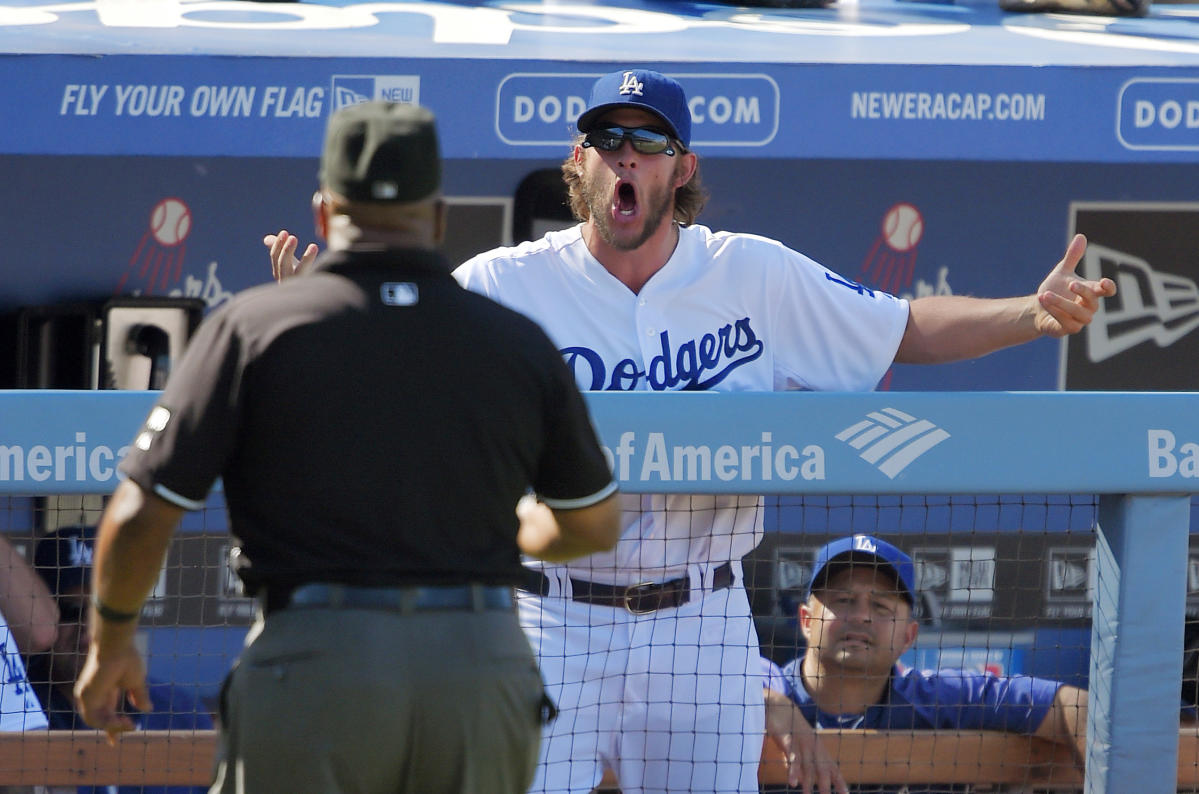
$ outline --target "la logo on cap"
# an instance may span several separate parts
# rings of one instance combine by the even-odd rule
[[[77,537],[71,537],[69,540],[69,550],[70,564],[75,567],[91,567],[93,560],[93,550],[90,544]]]
[[[636,79],[634,72],[630,71],[626,71],[623,76],[623,81],[619,89],[618,94],[625,95],[643,96],[644,84]]]
[[[863,535],[859,535],[854,537],[854,550],[872,553],[876,553],[877,549],[871,538]]]

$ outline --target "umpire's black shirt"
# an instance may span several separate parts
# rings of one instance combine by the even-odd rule
[[[550,506],[585,507],[616,490],[582,399],[557,349],[534,322],[458,285],[441,255],[422,249],[325,253],[304,276],[244,291],[204,320],[119,469],[143,488],[188,509],[200,509],[215,479],[222,476],[232,532],[241,543],[241,573],[251,593],[260,585],[288,587],[311,580],[378,586],[474,582],[515,584],[521,581],[514,505],[531,486]]]

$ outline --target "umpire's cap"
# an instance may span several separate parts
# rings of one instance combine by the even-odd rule
[[[806,594],[809,598],[813,590],[818,590],[824,587],[835,569],[845,564],[854,564],[886,569],[894,575],[902,595],[914,609],[917,602],[914,565],[910,557],[896,546],[873,536],[862,534],[856,534],[832,541],[817,551],[811,579]]]
[[[628,107],[646,111],[658,117],[666,126],[671,135],[686,148],[690,147],[692,119],[685,93],[681,85],[674,79],[655,71],[643,69],[625,69],[602,76],[594,83],[587,109],[577,118],[576,127],[580,133],[589,132],[603,113],[617,108]]]
[[[48,533],[37,540],[34,549],[33,561],[35,570],[55,596],[69,590],[87,586],[90,582],[96,529],[92,526],[66,526]]]
[[[344,107],[329,117],[319,173],[322,186],[352,201],[402,203],[425,199],[439,192],[441,183],[441,161],[434,114],[429,110],[416,104],[370,101]]]

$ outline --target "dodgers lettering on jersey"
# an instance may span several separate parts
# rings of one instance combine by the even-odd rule
[[[578,226],[550,233],[539,240],[478,255],[454,271],[460,283],[535,319],[556,343],[582,390],[709,390],[732,391],[827,390],[872,390],[892,363],[907,322],[907,302],[849,281],[776,241],[753,235],[717,232],[695,225],[680,228],[679,242],[669,261],[636,294],[612,275],[589,253]],[[599,581],[626,584],[678,575],[690,565],[713,565],[743,557],[757,545],[762,533],[761,499],[754,496],[673,495],[625,495],[621,496],[626,526],[616,549],[571,563],[566,568]]]
[[[615,364],[609,379],[606,365],[598,352],[582,345],[563,348],[562,352],[582,389],[595,391],[608,390],[626,391],[640,389],[643,379],[651,390],[708,390],[718,386],[734,369],[759,359],[765,347],[753,330],[750,318],[745,317],[695,339],[688,340],[672,349],[669,331],[662,331],[659,337],[662,352],[650,360],[648,367],[642,367],[635,359],[627,358]]]
[[[702,389],[771,391],[793,389],[862,391],[872,389],[891,364],[906,325],[907,302],[844,279],[776,241],[752,235],[714,232],[695,225],[681,228],[677,248],[667,264],[635,294],[605,270],[586,248],[579,226],[550,233],[540,240],[482,253],[455,270],[460,283],[528,315],[543,326],[561,350],[583,390],[659,390]]]
[[[15,732],[47,728],[48,721],[30,684],[25,666],[3,615],[0,615],[0,732]]]

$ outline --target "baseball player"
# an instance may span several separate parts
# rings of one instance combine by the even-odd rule
[[[54,645],[57,630],[58,610],[52,594],[30,564],[4,535],[0,535],[0,732],[12,732],[45,729],[48,723],[41,704],[30,681],[22,654],[35,654],[47,651]]]
[[[917,638],[915,571],[911,558],[891,543],[861,534],[834,540],[818,551],[805,601],[798,609],[798,623],[808,645],[804,654],[781,669],[764,659],[768,689],[787,694],[816,729],[926,730],[931,729],[993,730],[1035,735],[1070,746],[1081,769],[1085,752],[1087,692],[1052,680],[1023,676],[1004,676],[960,670],[921,671],[901,668],[896,662]],[[912,787],[854,787],[853,792],[917,792]],[[936,791],[963,791],[963,787],[940,787]]]
[[[580,387],[589,390],[872,390],[893,362],[932,363],[969,358],[1038,338],[1077,332],[1091,320],[1101,298],[1116,291],[1110,278],[1094,283],[1074,275],[1086,241],[1078,235],[1033,296],[989,300],[946,295],[905,301],[847,280],[776,241],[748,234],[716,232],[695,223],[704,201],[697,154],[690,150],[692,118],[681,84],[655,71],[630,67],[597,79],[563,170],[578,226],[474,257],[454,272],[462,284],[529,315],[545,328],[568,362]],[[546,729],[534,792],[588,792],[607,765],[614,770],[623,792],[756,792],[764,718],[757,638],[742,578],[741,559],[758,544],[762,533],[762,500],[751,496],[624,495],[622,537],[615,549],[564,565],[530,563],[519,612],[561,716]],[[297,260],[298,239],[282,232],[265,237],[277,279],[307,268],[317,253],[311,244]],[[812,743],[799,735],[791,774],[817,775],[816,785],[827,792],[833,784]]]
[[[28,667],[35,691],[45,707],[51,730],[78,730],[87,728],[75,710],[73,688],[85,658],[89,640],[87,615],[95,532],[93,526],[64,526],[42,535],[35,544],[33,559],[36,572],[49,589],[58,605],[60,614],[57,637],[50,652],[30,655]],[[197,730],[210,730],[214,727],[209,713],[186,688],[147,678],[148,692],[156,708],[152,712],[126,709],[137,730],[170,730],[181,734]],[[203,794],[208,788],[191,787],[87,785],[49,787],[41,794]]]

